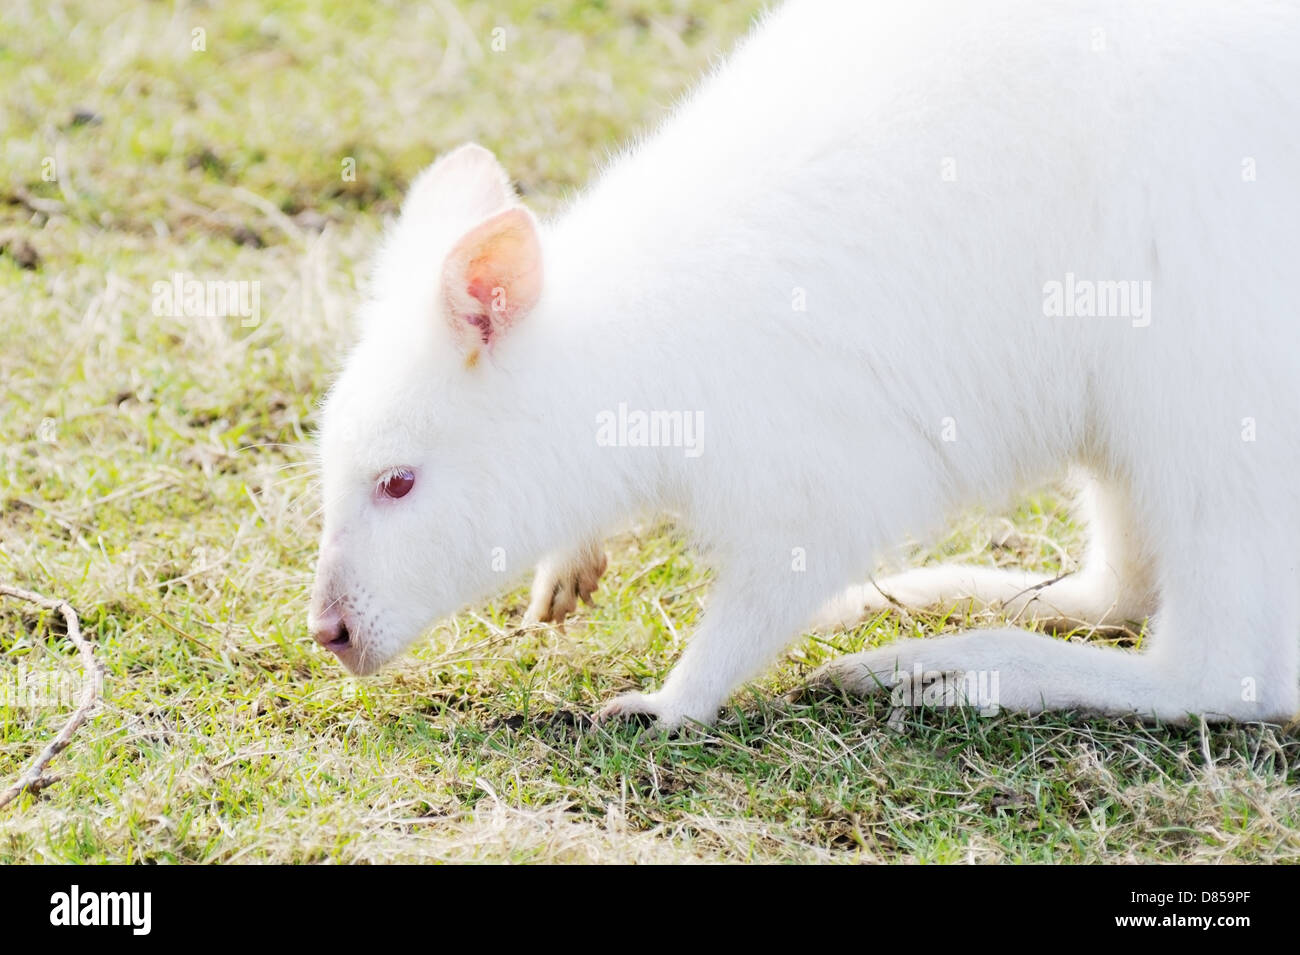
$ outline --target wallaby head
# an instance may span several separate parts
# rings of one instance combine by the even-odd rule
[[[539,229],[531,213],[519,204],[501,167],[487,149],[467,144],[439,160],[416,180],[377,263],[373,287],[363,311],[363,334],[324,405],[320,435],[324,529],[308,619],[312,635],[355,673],[371,673],[413,641],[428,624],[502,583],[492,552],[518,539],[517,516],[529,493],[528,462],[534,439],[528,400],[511,368],[525,357],[507,354],[541,297],[543,273]]]

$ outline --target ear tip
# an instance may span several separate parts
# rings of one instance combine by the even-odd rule
[[[511,203],[514,199],[514,189],[509,174],[494,153],[489,149],[476,142],[471,141],[462,144],[440,158],[435,165],[445,164],[449,168],[459,170],[461,174],[474,177],[497,197],[502,204]]]
[[[491,151],[476,142],[467,142],[441,154],[412,180],[403,204],[403,214],[415,218],[431,219],[438,216],[457,221],[477,221],[511,204],[514,199],[513,189],[506,171]]]
[[[489,160],[496,162],[495,153],[475,141],[466,141],[443,154],[439,159],[449,159],[456,157],[466,159]]]
[[[461,144],[440,156],[434,165],[445,163],[449,165],[479,166],[491,168],[500,172],[504,176],[504,170],[494,153],[489,149],[476,142],[470,141]]]

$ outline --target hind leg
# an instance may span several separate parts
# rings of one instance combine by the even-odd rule
[[[972,603],[979,609],[999,609],[1020,622],[1036,621],[1052,629],[1069,630],[1087,626],[1118,626],[1147,618],[1155,611],[1155,590],[1149,570],[1150,563],[1135,529],[1139,526],[1120,488],[1093,480],[1085,485],[1078,500],[1089,534],[1089,547],[1080,571],[1055,579],[1021,570],[954,564],[917,568],[874,582],[851,587],[822,608],[813,625],[818,630],[849,629],[868,617],[898,606],[916,609]]]
[[[1300,587],[1292,567],[1296,545],[1264,516],[1249,522],[1234,514],[1189,522],[1185,510],[1162,516],[1159,581],[1162,607],[1142,653],[1067,641],[1042,634],[1006,629],[970,632],[947,638],[911,640],[834,660],[815,674],[812,682],[861,693],[932,679],[939,674],[961,693],[956,701],[1023,711],[1080,710],[1109,714],[1135,714],[1178,723],[1195,714],[1213,720],[1288,721],[1300,706],[1300,665],[1295,622],[1300,611]],[[986,698],[972,698],[970,687],[984,687]]]
[[[1221,613],[1208,616],[1171,614],[1159,622],[1155,650],[1140,653],[1073,642],[1023,630],[974,631],[947,638],[909,640],[836,659],[813,675],[810,683],[860,694],[906,687],[903,700],[924,700],[919,687],[939,680],[958,694],[945,702],[1032,713],[1060,710],[1079,710],[1110,715],[1134,714],[1179,723],[1196,714],[1210,720],[1287,722],[1296,715],[1298,703],[1295,641],[1276,608],[1244,618]]]
[[[1082,709],[1108,713],[1145,713],[1169,720],[1186,719],[1189,701],[1165,686],[1157,667],[1146,656],[1066,641],[1023,630],[1001,629],[966,632],[952,637],[904,640],[884,647],[838,658],[812,674],[811,685],[864,695],[883,690],[893,691],[896,703],[925,699],[923,687],[937,681],[958,693],[942,698],[944,704],[971,705],[992,713],[1001,708],[1030,713],[1052,710]]]

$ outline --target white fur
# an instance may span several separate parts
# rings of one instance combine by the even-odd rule
[[[1095,543],[1081,572],[1044,590],[1028,614],[1096,619],[1157,614],[1141,653],[1081,645],[1026,631],[996,630],[894,645],[838,660],[824,677],[861,691],[913,671],[998,671],[1002,706],[1026,711],[1066,708],[1155,716],[1285,720],[1297,712],[1300,602],[1300,87],[1300,20],[1295,5],[1255,0],[826,2],[794,2],[777,11],[656,133],[621,156],[561,218],[541,227],[543,286],[537,307],[496,335],[474,364],[451,328],[440,269],[454,243],[503,203],[501,174],[480,149],[452,154],[455,175],[413,195],[381,258],[362,339],[325,406],[322,442],[326,521],[311,625],[342,608],[355,645],[342,659],[362,673],[393,657],[432,621],[497,591],[547,552],[577,553],[637,513],[673,511],[691,531],[717,572],[709,613],[661,689],[618,699],[605,712],[649,712],[665,725],[712,720],[731,691],[766,667],[836,593],[868,575],[887,548],[975,503],[995,504],[1074,465],[1090,473]],[[1150,281],[1150,321],[1044,315],[1045,286],[1069,274],[1091,281]],[[597,421],[618,407],[699,415],[699,456],[677,447],[610,447],[597,441]],[[931,570],[912,578],[907,598],[922,603],[964,595],[1024,603],[1025,576]],[[394,466],[417,469],[416,488],[402,501],[376,500],[374,482]],[[872,601],[860,590],[837,599],[821,618],[849,622]]]

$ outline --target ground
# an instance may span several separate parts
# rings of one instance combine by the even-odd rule
[[[1122,721],[943,711],[892,714],[887,701],[784,697],[830,655],[889,640],[992,622],[955,611],[871,620],[851,633],[799,640],[765,679],[737,695],[715,728],[670,738],[630,725],[590,730],[584,716],[616,692],[654,685],[669,670],[709,595],[709,576],[669,523],[645,525],[609,542],[611,562],[595,606],[566,628],[517,633],[527,584],[442,626],[382,676],[355,681],[312,645],[304,624],[318,525],[311,442],[318,402],[346,345],[373,241],[415,173],[442,151],[471,138],[496,150],[537,212],[555,213],[622,139],[648,128],[746,25],[757,5],[670,2],[350,3],[176,3],[9,0],[0,45],[0,382],[0,579],[73,601],[107,669],[103,705],[54,764],[55,784],[0,811],[0,862],[103,861],[1275,861],[1300,859],[1299,737],[1293,727],[1163,728]],[[69,701],[22,697],[33,676],[80,672],[55,619],[0,599],[0,780],[7,785],[64,721]],[[949,539],[904,553],[912,563],[946,557],[1065,570],[1081,552],[1080,532],[1050,488],[998,513],[965,516]],[[154,284],[183,276],[260,283],[260,322],[158,314]]]

